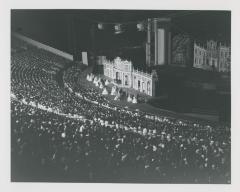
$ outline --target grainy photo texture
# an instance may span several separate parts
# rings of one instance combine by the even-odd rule
[[[11,182],[82,182],[109,183],[150,183],[231,184],[231,179],[231,77],[231,11],[153,10],[11,10]]]

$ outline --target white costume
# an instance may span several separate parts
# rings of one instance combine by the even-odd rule
[[[128,95],[127,101],[130,102],[132,102],[132,99],[130,95]]]
[[[137,102],[137,100],[135,96],[134,96],[132,100],[132,103],[136,104]]]
[[[102,93],[104,95],[108,95],[108,92],[106,88],[105,87]]]

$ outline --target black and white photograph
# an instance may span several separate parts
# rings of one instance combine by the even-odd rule
[[[151,0],[134,4],[121,2],[107,4],[99,1],[92,4],[90,0],[87,7],[81,2],[74,4],[72,0],[64,4],[40,2],[29,4],[17,2],[6,3],[0,18],[8,25],[0,30],[3,39],[1,45],[2,70],[0,70],[1,84],[1,126],[3,131],[0,140],[2,173],[1,177],[10,191],[43,191],[47,190],[68,191],[80,190],[85,191],[109,191],[136,191],[167,191],[172,188],[176,191],[237,191],[239,166],[239,138],[238,125],[239,99],[237,58],[239,53],[236,34],[240,31],[236,24],[238,14],[233,2],[229,0],[229,5],[220,0],[218,4],[210,3],[189,3],[185,0],[178,5],[167,2],[153,4]]]
[[[11,181],[16,182],[64,182],[131,183],[214,183],[231,184],[231,179],[231,55],[231,11],[151,10],[11,10]]]

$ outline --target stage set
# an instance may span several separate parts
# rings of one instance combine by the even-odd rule
[[[107,85],[110,83],[114,85],[112,89],[111,93],[115,92],[116,89],[121,91],[127,95],[126,99],[129,101],[134,101],[136,104],[140,95],[146,99],[150,97],[155,97],[158,83],[158,78],[157,73],[154,67],[168,65],[171,59],[171,37],[170,26],[171,18],[154,18],[150,19],[147,19],[145,24],[140,24],[136,27],[141,28],[145,27],[147,37],[146,38],[147,40],[145,46],[145,70],[141,70],[135,69],[132,62],[128,60],[125,60],[118,56],[112,60],[108,60],[106,56],[95,56],[97,57],[95,65],[97,65],[98,70],[97,71],[96,76],[101,76],[98,81],[99,81],[99,87],[103,88],[105,86],[104,82],[108,82]],[[93,74],[88,74],[87,80],[97,82]],[[107,94],[105,90],[103,94]],[[129,94],[133,92],[134,94]]]

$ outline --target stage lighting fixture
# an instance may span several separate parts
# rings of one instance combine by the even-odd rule
[[[103,30],[104,28],[104,27],[103,23],[98,23],[98,28],[99,30]]]
[[[115,31],[115,34],[119,34],[123,32],[122,27],[122,25],[120,24],[116,24],[114,27]]]
[[[142,22],[138,23],[137,22],[137,27],[138,31],[144,31],[144,23]]]

